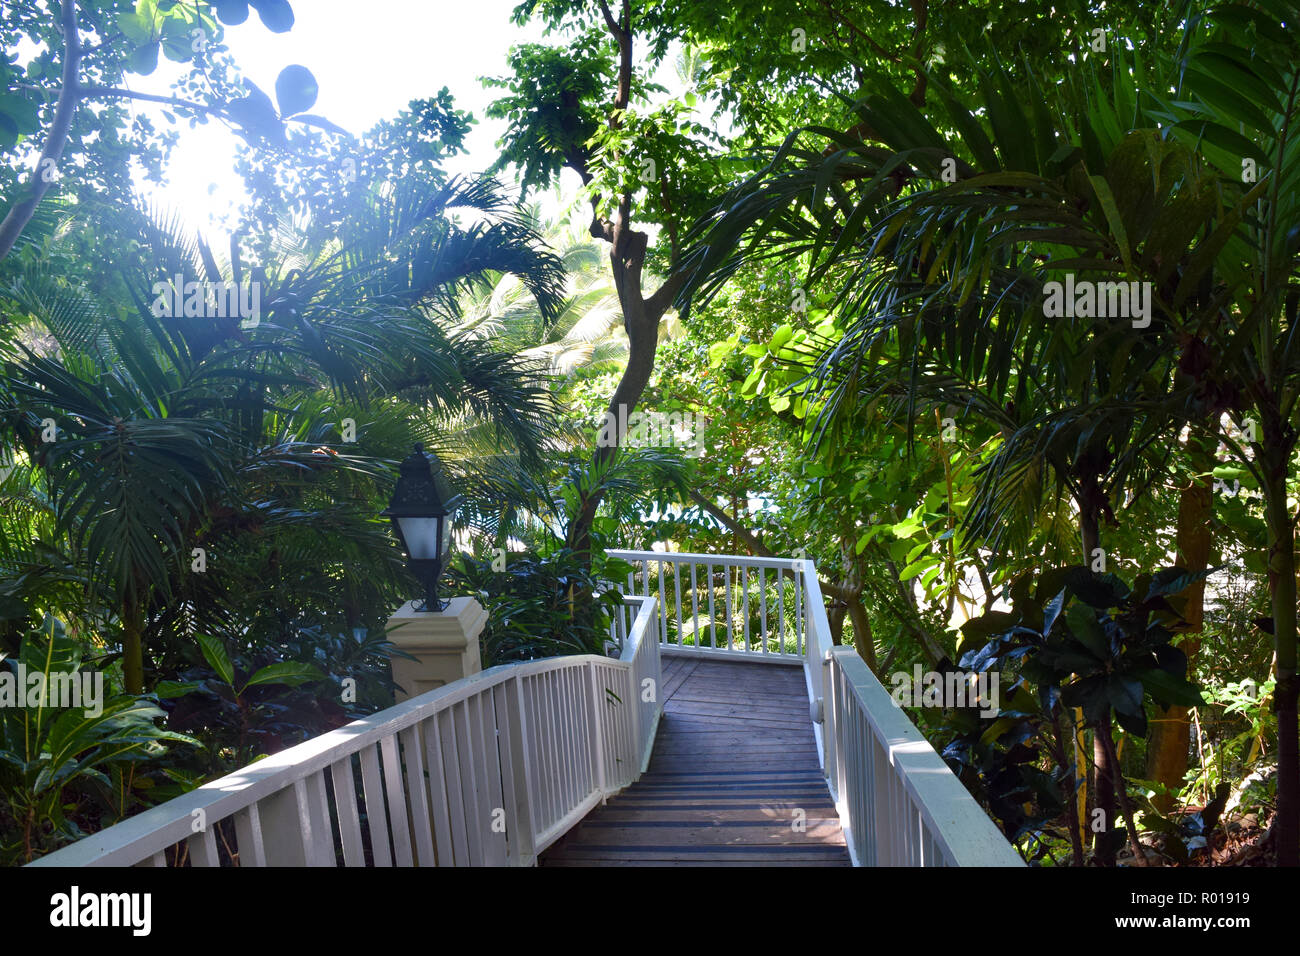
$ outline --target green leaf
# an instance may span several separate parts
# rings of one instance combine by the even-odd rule
[[[1152,583],[1146,597],[1147,601],[1159,597],[1177,595],[1199,581],[1203,581],[1219,568],[1210,568],[1195,572],[1190,572],[1182,568],[1175,567],[1162,569],[1153,576]]]
[[[715,343],[709,347],[709,358],[711,367],[718,367],[724,359],[735,350],[739,342],[738,336],[721,341]]]
[[[154,41],[135,48],[128,57],[129,69],[133,72],[145,75],[153,73],[157,68],[160,50],[160,42]]]
[[[775,330],[769,343],[767,349],[770,353],[775,355],[786,342],[790,340],[793,334],[793,328],[788,324],[783,324]]]
[[[289,686],[295,686],[305,683],[324,679],[324,674],[313,665],[296,662],[280,662],[263,667],[252,675],[244,686],[245,689],[252,686],[268,684],[281,684]]]
[[[1216,115],[1228,120],[1232,124],[1244,124],[1268,136],[1274,133],[1273,124],[1269,117],[1244,94],[1204,73],[1192,71],[1187,74],[1187,86],[1210,106]]]
[[[197,638],[203,656],[209,665],[224,682],[233,686],[235,675],[232,663],[222,642],[217,638],[211,635],[199,634]]]
[[[11,121],[15,133],[19,134],[36,132],[40,126],[38,107],[22,96],[10,93],[0,93],[0,114],[6,117]]]
[[[159,682],[153,689],[155,695],[163,699],[173,699],[185,696],[196,691],[201,687],[201,683],[190,681],[176,681],[167,680]]]
[[[0,150],[6,151],[11,149],[17,145],[20,133],[12,118],[0,112]]]
[[[1129,240],[1124,223],[1108,181],[1103,176],[1093,174],[1089,176],[1089,180],[1100,203],[1110,228],[1110,232],[1117,245],[1126,271],[1132,271]]]
[[[134,44],[146,44],[155,39],[151,22],[142,17],[138,11],[119,13],[116,18],[116,23],[124,38]]]
[[[1136,714],[1142,712],[1143,701],[1142,684],[1137,680],[1112,673],[1108,679],[1107,690],[1111,705],[1118,714]]]
[[[905,567],[899,575],[899,581],[907,581],[932,567],[942,563],[942,558],[935,555],[925,555],[924,557]]]
[[[1152,668],[1137,675],[1154,700],[1164,706],[1177,705],[1192,707],[1197,706],[1205,706],[1206,702],[1197,688],[1187,681],[1159,668]]]
[[[1097,620],[1094,610],[1086,604],[1073,604],[1065,611],[1065,618],[1072,634],[1082,644],[1100,661],[1108,660],[1111,656],[1109,642],[1101,625]]]

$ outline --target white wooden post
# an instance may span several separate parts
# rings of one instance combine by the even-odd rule
[[[601,691],[602,678],[597,668],[593,666],[587,668],[589,675],[587,683],[591,705],[591,719],[588,732],[591,745],[593,780],[604,804],[609,792],[606,782],[605,767],[605,754],[610,742],[606,740],[606,719],[605,708],[602,704],[603,695]]]
[[[498,699],[498,721],[506,731],[506,740],[502,755],[503,783],[511,809],[507,822],[514,860],[518,865],[529,865],[535,861],[536,812],[533,799],[532,770],[530,764],[522,679],[517,677],[502,684],[503,693]]]

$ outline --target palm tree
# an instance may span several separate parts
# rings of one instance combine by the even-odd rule
[[[553,249],[565,268],[568,277],[563,304],[548,315],[516,275],[503,274],[495,282],[464,298],[452,330],[477,338],[492,340],[502,351],[512,351],[525,361],[534,362],[551,377],[570,378],[579,373],[590,374],[617,371],[627,355],[627,340],[614,285],[603,265],[604,250],[583,225],[566,216],[542,231],[535,208],[529,211],[532,224],[540,231],[548,248]]]
[[[73,562],[85,571],[121,626],[125,685],[130,694],[144,690],[146,634],[230,624],[241,589],[197,574],[197,548],[228,547],[234,536],[248,544],[274,531],[271,578],[300,584],[314,563],[316,580],[332,565],[338,581],[371,567],[370,596],[397,594],[402,578],[400,564],[377,514],[391,476],[387,466],[415,436],[441,440],[475,422],[524,460],[535,461],[554,420],[549,394],[516,357],[470,337],[447,334],[443,323],[463,294],[501,271],[519,275],[547,314],[562,302],[563,269],[490,180],[469,179],[428,188],[412,180],[380,193],[334,236],[284,228],[279,230],[277,262],[246,268],[236,245],[224,266],[204,243],[184,239],[170,225],[135,216],[116,224],[145,238],[137,251],[122,243],[122,285],[89,292],[63,289],[51,276],[34,276],[8,297],[20,315],[44,328],[58,344],[56,354],[40,354],[16,341],[5,346],[0,409],[20,459],[38,467]],[[179,274],[212,282],[259,283],[262,305],[258,323],[246,329],[233,317],[158,318],[151,307],[153,282]],[[342,436],[345,415],[361,423],[356,446]],[[473,484],[477,465],[463,458],[459,479]],[[465,226],[449,218],[454,209],[469,210],[475,220]],[[322,536],[338,561],[321,562]],[[267,569],[245,569],[244,584]]]
[[[1038,461],[1052,466],[1078,504],[1085,559],[1098,544],[1098,521],[1118,489],[1139,487],[1159,472],[1160,456],[1147,454],[1184,425],[1217,432],[1222,412],[1267,423],[1249,451],[1235,444],[1264,491],[1269,528],[1280,742],[1279,861],[1292,863],[1300,849],[1295,707],[1295,558],[1292,520],[1285,508],[1285,477],[1296,443],[1294,312],[1283,307],[1296,285],[1294,122],[1298,99],[1294,33],[1251,7],[1232,5],[1191,21],[1182,61],[1164,65],[1182,88],[1166,101],[1163,79],[1144,83],[1119,68],[1108,98],[1096,83],[1076,122],[1055,121],[1040,90],[1030,90],[1028,114],[1000,70],[982,80],[984,122],[931,76],[947,114],[943,131],[886,86],[857,107],[870,142],[840,135],[825,151],[791,134],[770,165],[720,207],[698,247],[695,293],[709,294],[751,255],[811,256],[811,278],[828,277],[839,285],[835,305],[852,319],[845,337],[828,349],[806,387],[821,403],[820,434],[833,431],[841,411],[889,388],[902,394],[912,421],[928,401],[967,401],[1007,435],[971,513],[972,524],[990,533],[1012,513],[1015,486]],[[1066,271],[1153,283],[1154,320],[1143,330],[1096,319],[1077,327],[1043,315],[1043,285]],[[1231,91],[1241,82],[1266,95],[1261,109]],[[1242,183],[1243,158],[1259,164],[1259,181]],[[1236,131],[1246,126],[1260,137],[1253,144]],[[885,344],[899,343],[892,361]]]

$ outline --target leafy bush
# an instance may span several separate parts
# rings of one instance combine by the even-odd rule
[[[473,595],[488,609],[489,621],[480,639],[483,666],[567,654],[603,654],[613,616],[622,605],[622,595],[601,585],[609,574],[626,574],[623,570],[597,566],[590,571],[574,551],[561,548],[544,556],[516,555],[483,558],[459,554],[453,561],[450,577],[455,593]]]
[[[67,635],[61,621],[48,615],[39,629],[24,636],[17,659],[3,660],[23,699],[0,701],[0,862],[11,865],[24,862],[121,819],[140,806],[173,796],[171,789],[157,786],[157,761],[165,755],[167,743],[198,744],[193,738],[157,727],[155,721],[165,715],[153,699],[113,693],[91,701],[82,696],[77,707],[60,707],[50,694],[33,708],[16,679],[23,672],[26,684],[37,673],[48,691],[56,674],[79,679],[90,674],[103,680],[103,672],[84,671],[81,646]]]
[[[291,643],[232,652],[224,641],[208,635],[198,636],[194,663],[178,672],[177,679],[161,682],[156,690],[168,711],[171,726],[190,732],[207,743],[209,760],[203,771],[211,776],[241,767],[262,755],[272,753],[393,704],[393,689],[387,656],[395,652],[384,638],[356,628],[352,633],[337,633],[321,628],[303,628]]]
[[[999,713],[984,718],[975,706],[945,713],[949,732],[943,756],[973,792],[984,801],[1012,840],[1032,835],[1044,853],[1044,835],[1063,836],[1057,824],[1074,800],[1073,709],[1081,710],[1085,724],[1105,740],[1110,740],[1112,712],[1123,729],[1140,738],[1147,731],[1147,705],[1204,705],[1198,690],[1186,680],[1187,659],[1171,642],[1181,622],[1179,594],[1207,575],[1170,567],[1139,576],[1131,588],[1115,574],[1098,574],[1081,565],[1044,571],[1035,590],[1028,574],[1011,584],[1012,611],[991,611],[964,624],[959,667],[976,672],[997,671],[1001,679]],[[1116,826],[1105,838],[1118,843],[1127,833]]]

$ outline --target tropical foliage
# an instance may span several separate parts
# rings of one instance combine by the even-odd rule
[[[296,21],[289,0],[36,0],[3,6],[0,95],[0,673],[78,674],[103,680],[102,716],[80,723],[55,710],[0,706],[0,857],[14,864],[393,700],[387,620],[417,589],[381,513],[412,442],[434,450],[465,503],[457,515],[450,589],[485,605],[484,667],[556,654],[604,653],[627,567],[605,552],[646,547],[815,559],[835,641],[853,646],[883,683],[913,667],[1001,676],[1000,709],[914,707],[911,715],[1027,860],[1039,865],[1297,863],[1300,859],[1296,556],[1300,276],[1300,61],[1292,0],[1117,5],[1078,0],[909,4],[524,0],[513,16],[532,38],[484,70],[503,138],[470,176],[449,172],[474,122],[441,87],[355,136],[316,113],[317,81],[307,65],[287,64],[267,92],[245,79],[225,43],[228,26],[287,33]],[[133,178],[162,179],[185,124],[224,124],[240,142],[241,205],[220,244],[192,232],[207,210],[159,211],[140,198]],[[673,416],[692,439],[645,441],[617,424],[638,411]],[[181,77],[168,96],[134,91],[163,62]],[[191,288],[229,293],[227,310]]]

